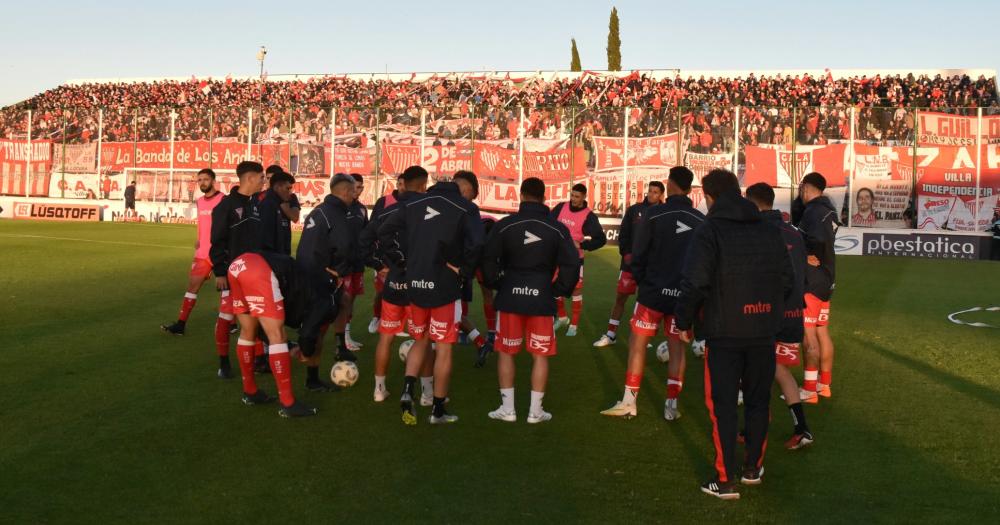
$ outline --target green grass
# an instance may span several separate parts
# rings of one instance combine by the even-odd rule
[[[355,337],[365,343],[359,362],[363,377],[355,387],[338,394],[303,393],[304,369],[294,369],[294,383],[302,398],[320,407],[319,417],[283,421],[272,407],[246,407],[239,403],[240,382],[216,380],[212,329],[218,295],[206,285],[183,338],[162,335],[157,325],[176,316],[195,240],[193,227],[123,224],[0,222],[0,521],[9,523],[208,522],[278,523],[405,522],[467,523],[576,522],[994,522],[1000,512],[1000,456],[992,441],[1000,432],[1000,331],[951,324],[947,313],[998,302],[1000,283],[997,263],[842,257],[832,319],[838,358],[832,400],[806,409],[818,442],[810,449],[790,454],[780,446],[790,429],[789,416],[775,395],[765,484],[743,490],[740,502],[723,502],[698,493],[698,484],[711,473],[710,427],[703,402],[702,361],[690,357],[679,422],[667,423],[660,418],[666,369],[652,358],[640,396],[639,417],[627,422],[597,415],[621,395],[626,353],[624,344],[596,351],[589,345],[605,328],[617,270],[615,253],[609,248],[589,257],[584,319],[579,337],[561,340],[545,404],[556,418],[545,425],[504,424],[485,417],[497,405],[495,359],[483,370],[472,369],[473,350],[465,346],[456,353],[451,409],[463,419],[452,427],[402,426],[396,402],[373,404],[371,369],[374,339],[366,333],[371,294],[356,307]],[[522,355],[517,385],[518,411],[526,413],[529,361]],[[392,359],[389,388],[399,394],[402,364]],[[995,311],[976,319],[1000,324]],[[265,377],[260,384],[273,393],[273,381]]]

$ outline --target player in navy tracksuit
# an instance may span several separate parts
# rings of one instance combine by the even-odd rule
[[[354,191],[354,178],[338,174],[331,181],[330,194],[306,218],[296,255],[303,275],[302,281],[307,297],[302,323],[299,333],[299,343],[307,368],[306,388],[312,391],[328,391],[334,388],[319,379],[318,368],[323,338],[327,327],[338,316],[344,279],[351,274],[355,251],[354,235],[348,220],[348,207]],[[352,358],[354,356],[343,347],[343,332],[338,332],[338,360],[345,353]]]
[[[763,220],[756,206],[741,196],[737,176],[725,170],[713,170],[701,180],[709,208],[705,223],[697,228],[684,265],[679,295],[674,310],[676,329],[687,332],[697,322],[707,341],[705,358],[706,400],[713,426],[717,476],[702,485],[702,491],[724,499],[736,499],[735,478],[742,471],[741,482],[748,484],[760,484],[769,417],[769,395],[775,372],[775,340],[784,317],[786,299],[791,298],[794,276],[789,255],[778,227]],[[741,384],[744,395],[744,417],[746,424],[746,458],[742,463],[737,457],[737,398]],[[682,340],[689,341],[690,335],[682,333]]]
[[[376,283],[382,282],[381,292],[376,296],[381,303],[378,310],[382,318],[377,318],[379,338],[376,347],[374,362],[375,386],[373,396],[375,402],[382,402],[389,396],[386,380],[392,342],[397,335],[408,331],[409,317],[409,300],[407,296],[407,283],[404,268],[396,265],[383,255],[381,247],[377,240],[377,231],[387,219],[401,210],[401,203],[425,193],[429,174],[420,166],[410,166],[400,177],[391,203],[373,212],[371,220],[360,236],[358,251],[366,257],[367,264],[377,273]],[[424,367],[420,371],[422,386],[421,402],[431,405],[433,397],[433,360],[425,359]],[[406,254],[405,237],[397,235],[393,241],[394,245],[389,247]]]
[[[612,345],[616,342],[621,317],[629,296],[637,293],[637,283],[633,275],[630,265],[635,231],[649,209],[663,202],[665,187],[661,181],[655,180],[649,183],[646,196],[641,202],[628,207],[620,224],[618,239],[618,247],[621,258],[619,278],[617,285],[615,301],[610,316],[607,332],[593,343],[593,347],[602,347]]]
[[[680,166],[671,168],[668,180],[666,202],[648,209],[636,232],[631,254],[631,269],[638,286],[637,303],[632,317],[628,363],[623,398],[601,414],[617,417],[631,417],[637,414],[636,398],[641,384],[645,361],[647,342],[661,330],[666,337],[669,350],[668,375],[664,418],[670,422],[681,417],[676,402],[682,388],[685,368],[685,349],[680,333],[674,322],[674,308],[681,278],[681,269],[695,230],[705,221],[704,215],[694,207],[688,196],[694,175],[688,168]]]
[[[448,390],[451,370],[451,349],[457,338],[461,309],[462,282],[474,274],[476,261],[480,258],[483,242],[483,228],[477,208],[462,196],[455,182],[439,182],[422,195],[401,205],[400,211],[388,218],[379,229],[379,242],[385,256],[394,264],[405,268],[410,303],[411,333],[416,341],[408,356],[404,389],[401,399],[402,417],[405,424],[416,425],[416,416],[412,398],[417,375],[431,340],[436,343],[433,408],[430,420],[432,424],[457,422],[457,417],[446,412],[444,405]],[[406,248],[405,253],[393,245],[397,236],[404,236]]]
[[[795,276],[791,297],[786,303],[781,329],[776,338],[776,361],[775,382],[779,385],[792,417],[794,427],[792,436],[785,444],[786,448],[793,450],[801,448],[812,443],[814,439],[808,427],[799,394],[799,386],[788,368],[800,365],[800,344],[804,335],[803,315],[806,254],[804,241],[801,234],[797,228],[784,220],[781,211],[773,209],[774,190],[767,183],[758,183],[746,188],[746,197],[758,207],[765,221],[772,223],[781,230],[782,237],[788,250]]]
[[[372,208],[369,218],[369,224],[378,220],[378,217],[387,209],[392,206],[399,200],[399,196],[404,192],[403,174],[402,173],[397,176],[395,189],[388,195],[384,195],[378,198]],[[379,322],[381,315],[381,301],[385,274],[381,273],[376,270],[376,272],[373,277],[373,286],[375,294],[373,298],[373,316],[368,327],[368,331],[373,334],[378,332]],[[366,243],[359,238],[359,243],[364,246],[368,246],[373,248],[376,246],[377,228],[369,233],[369,241]],[[370,257],[375,251],[367,251],[365,256]]]
[[[492,350],[492,343],[483,336],[468,317],[469,307],[473,299],[473,278],[468,278],[463,282],[462,307],[460,329],[477,348],[477,356],[473,365],[478,368],[485,364],[487,356]],[[462,197],[469,201],[471,205],[475,207],[478,214],[480,210],[474,201],[478,196],[479,188],[478,180],[475,174],[470,171],[460,170],[454,174],[453,180],[458,186]],[[483,221],[483,230],[485,239],[487,221],[481,217]],[[479,262],[477,260],[476,265],[478,279]],[[484,293],[484,305],[487,300]]]
[[[284,172],[278,172],[270,175],[269,182],[270,188],[260,195],[260,202],[259,206],[261,218],[262,247],[266,250],[291,255],[291,222],[295,222],[290,215],[297,217],[299,209],[299,202],[292,191],[292,187],[295,181],[293,176]]]
[[[509,422],[517,421],[514,403],[514,357],[524,345],[533,358],[531,381],[531,401],[527,423],[538,423],[550,420],[553,416],[544,410],[542,404],[548,376],[548,358],[556,354],[556,340],[553,327],[556,300],[571,294],[579,277],[579,255],[568,229],[550,216],[548,207],[544,205],[544,182],[537,178],[528,178],[521,184],[521,201],[518,212],[499,221],[492,229],[484,254],[482,265],[484,283],[496,289],[495,305],[500,315],[496,344],[501,406],[488,414],[491,418]]]

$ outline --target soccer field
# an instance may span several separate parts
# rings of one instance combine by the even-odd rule
[[[275,405],[250,408],[239,403],[240,380],[218,380],[212,330],[218,299],[213,287],[203,287],[184,338],[162,334],[158,324],[175,319],[193,251],[194,227],[169,225],[0,222],[0,342],[0,523],[107,522],[373,523],[706,522],[738,519],[759,522],[994,522],[1000,514],[1000,453],[992,442],[1000,430],[1000,330],[957,325],[946,320],[949,312],[1000,303],[1000,263],[841,256],[831,319],[837,354],[832,399],[805,408],[817,441],[811,448],[791,453],[781,446],[792,426],[775,388],[764,484],[741,488],[742,500],[728,503],[699,493],[698,487],[711,473],[710,425],[703,400],[703,362],[690,354],[679,422],[662,420],[666,367],[651,357],[639,399],[639,417],[626,422],[597,414],[621,396],[626,356],[625,333],[616,346],[596,350],[590,344],[605,330],[617,275],[617,252],[610,247],[588,257],[584,314],[579,337],[560,339],[545,403],[555,419],[543,425],[526,425],[529,357],[519,358],[516,404],[523,418],[514,425],[491,420],[485,415],[498,404],[494,356],[484,369],[474,369],[472,346],[456,349],[450,409],[462,419],[454,426],[430,427],[423,407],[418,427],[403,426],[396,401],[401,387],[401,362],[393,357],[388,382],[392,397],[382,405],[372,402],[374,336],[367,334],[372,286],[356,307],[353,336],[365,345],[359,354],[359,384],[340,393],[312,394],[304,391],[305,370],[297,365],[292,373],[298,396],[321,409],[317,417],[292,420],[278,418]],[[1000,312],[982,312],[962,318],[1000,325]],[[477,326],[483,327],[478,298],[472,309]],[[259,385],[273,394],[273,380],[264,376]],[[328,350],[323,370],[333,363]]]

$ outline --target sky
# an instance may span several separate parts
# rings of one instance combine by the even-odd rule
[[[0,106],[11,104],[75,78],[184,77],[193,75],[214,77],[258,75],[255,53],[261,44],[269,48],[265,67],[269,74],[314,73],[569,69],[570,39],[576,37],[584,69],[605,69],[608,16],[613,4],[620,11],[623,69],[870,69],[1000,68],[1000,40],[997,29],[1000,1],[972,0],[882,0],[823,2],[772,0],[764,2],[728,1],[539,1],[501,0],[467,3],[380,1],[213,2],[208,0],[68,2],[4,0],[4,29],[0,34]]]

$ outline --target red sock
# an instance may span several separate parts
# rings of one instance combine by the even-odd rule
[[[462,301],[461,304],[461,315],[464,319],[464,317],[468,317],[469,309],[469,303],[466,301]]]
[[[581,315],[583,302],[582,297],[575,298],[572,302],[572,310],[571,325],[576,326],[579,324],[580,316]]]
[[[612,337],[616,335],[618,329],[620,324],[620,320],[609,319],[607,334]]]
[[[492,303],[483,303],[483,311],[485,319],[486,329],[490,332],[496,332],[496,327],[497,317],[495,309]]]
[[[264,350],[263,341],[259,339],[257,339],[255,343],[254,352],[254,356],[256,357],[263,356],[264,354]]]
[[[827,386],[831,385],[832,379],[832,371],[820,371],[819,376],[819,382]]]
[[[228,356],[229,352],[229,333],[231,326],[231,321],[220,316],[226,314],[221,314],[217,319],[215,330],[215,340],[217,352],[217,355],[221,357]]]
[[[249,394],[253,394],[257,392],[257,386],[255,382],[253,366],[254,356],[254,343],[238,338],[237,351],[241,373],[244,393]]]
[[[682,389],[683,383],[682,378],[674,377],[672,376],[668,378],[667,387],[667,393],[666,395],[667,399],[677,399]]]
[[[642,374],[632,374],[626,373],[625,387],[636,390],[640,389],[640,385],[642,380]]]
[[[186,322],[196,303],[197,298],[197,294],[189,292],[186,292],[184,297],[178,317],[178,320]]]
[[[270,366],[278,391],[280,403],[286,407],[292,405],[295,401],[292,389],[291,380],[291,363],[288,351],[288,347],[286,343],[269,345],[269,358]]]
[[[805,367],[804,371],[803,390],[808,391],[815,392],[816,388],[818,372],[817,368],[811,367]]]
[[[563,298],[557,298],[557,314],[558,318],[566,318],[566,313],[564,303],[565,299]]]
[[[477,334],[473,339],[474,344],[477,348],[483,346],[487,343],[486,342],[483,336],[477,332],[475,333]]]

